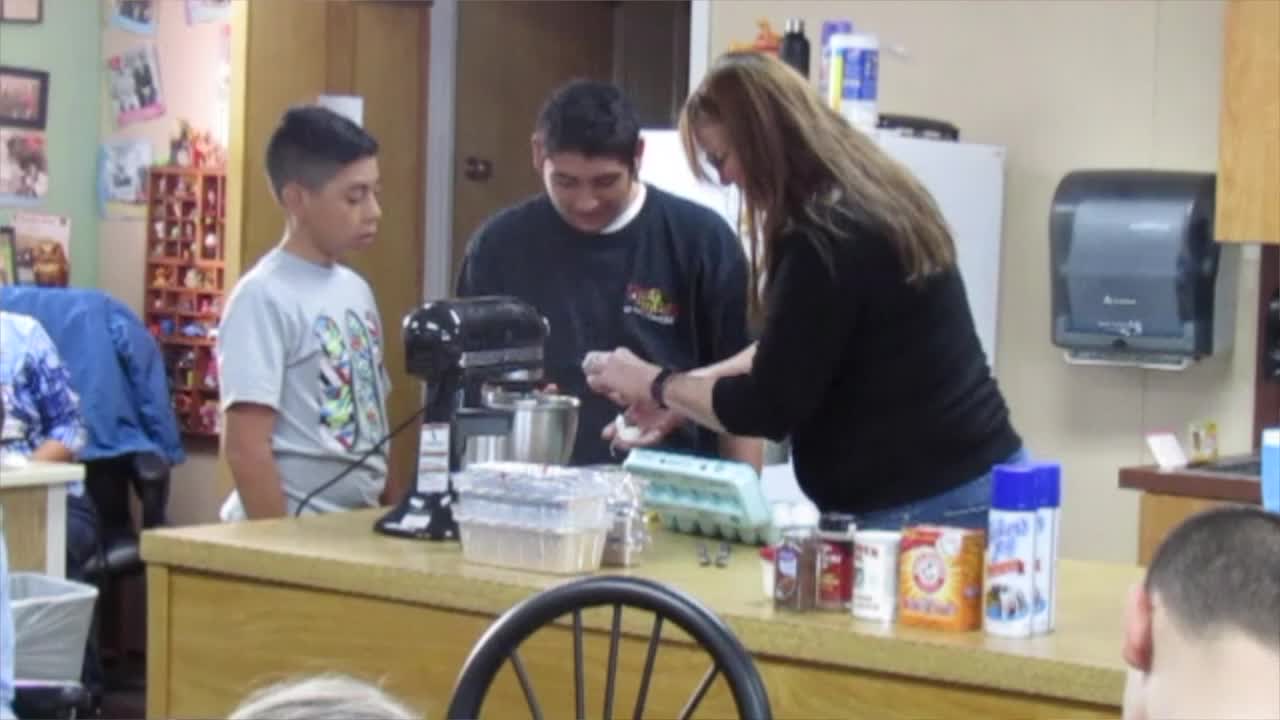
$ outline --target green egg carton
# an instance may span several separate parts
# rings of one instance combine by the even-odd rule
[[[643,500],[644,508],[656,513],[664,526],[670,530],[756,545],[777,543],[779,532],[773,527],[770,507],[765,497],[758,473],[747,463],[647,449],[633,449],[622,466],[626,471],[645,481]]]

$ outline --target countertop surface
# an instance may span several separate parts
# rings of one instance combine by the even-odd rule
[[[0,488],[9,488],[64,484],[81,481],[84,477],[84,465],[75,463],[27,462],[20,465],[0,464]]]
[[[848,613],[778,613],[762,595],[761,562],[755,548],[736,544],[727,568],[701,567],[695,558],[698,538],[658,530],[640,565],[631,569],[604,568],[602,572],[644,576],[683,589],[721,616],[753,654],[1116,707],[1120,706],[1125,670],[1120,654],[1123,607],[1129,587],[1141,577],[1140,567],[1060,560],[1057,629],[1053,634],[1023,639],[989,637],[982,632],[952,633],[854,620]],[[497,616],[532,592],[564,582],[567,578],[464,562],[457,543],[432,543],[384,536],[371,531],[380,509],[302,518],[157,530],[144,533],[142,550],[145,562],[169,567]],[[634,624],[624,623],[624,630],[646,635],[650,627],[638,618]],[[587,625],[604,628],[606,618],[588,616]]]
[[[1180,496],[1211,500],[1218,500],[1261,505],[1261,483],[1258,475],[1216,470],[1211,467],[1190,467],[1173,470],[1163,470],[1154,465],[1120,468],[1118,483],[1121,488],[1135,489],[1158,494]],[[1241,456],[1237,458],[1225,458],[1219,462],[1229,464],[1234,460],[1243,462],[1250,460],[1250,456]]]

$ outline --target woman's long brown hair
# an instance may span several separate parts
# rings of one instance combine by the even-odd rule
[[[746,229],[752,262],[752,306],[760,299],[760,275],[776,254],[777,242],[789,224],[802,221],[817,224],[839,241],[849,230],[836,227],[840,215],[848,215],[859,227],[881,234],[894,245],[909,282],[917,284],[929,276],[955,266],[955,243],[931,195],[906,169],[824,103],[803,77],[773,56],[745,50],[721,56],[685,103],[680,120],[680,130],[686,154],[695,177],[711,181],[701,160],[694,130],[704,123],[719,123],[745,177],[744,197]]]

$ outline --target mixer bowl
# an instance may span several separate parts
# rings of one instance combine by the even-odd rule
[[[567,395],[512,392],[500,389],[486,390],[484,401],[485,407],[512,411],[512,430],[505,435],[481,435],[468,438],[464,458],[465,465],[482,462],[504,461],[562,465],[569,463],[575,442],[580,404],[578,398]]]

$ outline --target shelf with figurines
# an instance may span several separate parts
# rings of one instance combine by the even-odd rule
[[[218,378],[214,346],[224,300],[226,176],[219,159],[222,155],[205,133],[197,133],[184,123],[171,145],[171,163],[148,169],[144,313],[146,325],[161,347],[169,374],[172,402],[182,430],[187,436],[212,437],[218,436]]]

